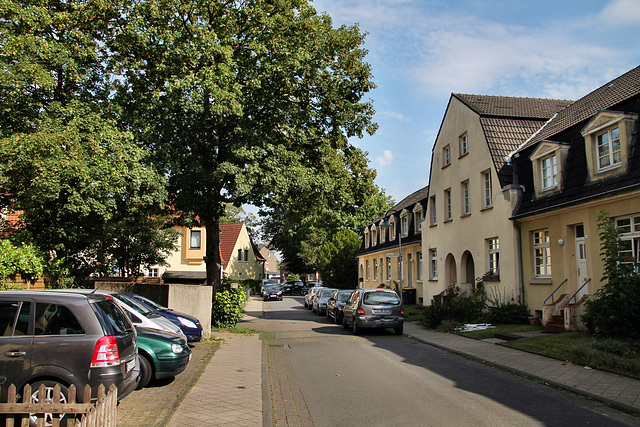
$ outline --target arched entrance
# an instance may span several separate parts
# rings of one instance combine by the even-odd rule
[[[475,282],[475,266],[473,256],[469,251],[465,251],[462,256],[462,272],[463,276],[461,281],[460,286],[461,291],[470,291],[473,289]]]
[[[457,272],[455,258],[450,252],[446,257],[445,262],[445,287],[448,288],[452,284],[457,282]]]

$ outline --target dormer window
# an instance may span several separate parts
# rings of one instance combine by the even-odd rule
[[[639,115],[635,114],[613,111],[601,111],[595,115],[581,131],[585,141],[585,149],[590,180],[594,181],[627,172],[632,130]]]
[[[402,237],[406,237],[408,235],[409,223],[409,216],[407,211],[403,210],[401,214],[400,223],[401,223],[400,232]]]
[[[378,227],[379,231],[379,240],[381,244],[385,243],[386,239],[386,230],[384,226],[382,221],[381,221]]]
[[[612,167],[620,166],[621,160],[620,131],[619,126],[597,135],[598,165],[598,170],[601,171]]]
[[[419,202],[414,206],[413,210],[414,218],[415,229],[415,233],[417,234],[421,232],[422,224],[423,219],[424,221],[424,211],[422,206]]]
[[[369,231],[367,228],[364,233],[365,233],[365,248],[368,248],[370,246],[370,242],[369,238],[370,236]]]
[[[553,192],[559,191],[562,180],[562,176],[569,148],[568,144],[552,141],[542,141],[533,153],[530,158],[533,168],[536,196],[540,197]]]
[[[389,219],[390,226],[389,231],[389,240],[393,242],[396,238],[397,231],[396,226],[396,221],[395,216],[391,216]]]
[[[374,225],[371,231],[372,245],[372,246],[376,246],[377,244],[377,230]]]

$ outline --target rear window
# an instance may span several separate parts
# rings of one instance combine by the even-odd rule
[[[337,300],[340,302],[346,302],[351,294],[350,292],[342,292],[337,294]]]
[[[365,293],[363,300],[363,304],[370,305],[396,305],[400,303],[399,298],[397,294],[393,292],[383,291],[374,291]]]
[[[110,335],[114,336],[119,335],[125,335],[133,330],[130,322],[126,316],[119,307],[117,307],[115,302],[108,299],[92,302],[90,305],[96,314],[99,321],[106,335]]]
[[[320,293],[320,296],[323,297],[330,297],[334,290],[332,289],[322,289]]]

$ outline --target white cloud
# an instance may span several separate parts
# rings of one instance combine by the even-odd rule
[[[411,118],[399,112],[386,110],[387,111],[382,111],[375,114],[380,116],[392,118],[400,121],[407,122],[411,122]]]
[[[384,150],[382,156],[376,159],[380,166],[387,166],[392,164],[394,159],[394,157],[393,153],[389,150]]]
[[[640,24],[640,2],[637,0],[615,0],[610,4],[601,12],[600,16],[612,26],[619,25],[627,25]]]

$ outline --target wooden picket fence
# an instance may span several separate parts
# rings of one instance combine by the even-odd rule
[[[117,388],[112,384],[106,394],[104,385],[99,385],[97,401],[93,403],[76,403],[76,388],[72,384],[68,389],[67,403],[60,403],[60,385],[56,385],[53,390],[53,402],[47,402],[45,385],[41,385],[38,390],[38,403],[32,403],[30,398],[32,391],[30,384],[23,387],[22,402],[18,402],[16,388],[13,384],[8,387],[7,403],[0,403],[0,415],[6,418],[6,426],[29,426],[30,416],[35,416],[37,426],[51,425],[55,427],[63,425],[80,427],[115,427],[117,423]],[[91,388],[87,384],[83,391],[83,402],[91,402]],[[68,414],[66,420],[60,420],[61,414]]]

